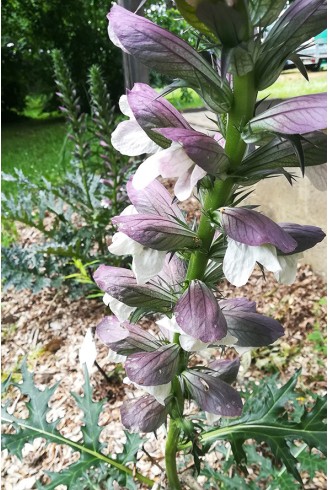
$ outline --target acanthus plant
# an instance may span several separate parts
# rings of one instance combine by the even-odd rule
[[[126,187],[131,205],[112,221],[119,229],[109,249],[113,254],[133,256],[132,270],[101,265],[93,276],[115,316],[108,316],[97,326],[97,335],[110,349],[112,359],[124,363],[128,380],[147,391],[143,397],[124,403],[121,410],[122,423],[131,431],[152,432],[168,422],[165,457],[168,489],[181,489],[176,461],[177,448],[192,447],[197,460],[196,439],[206,441],[206,432],[200,437],[190,420],[184,417],[185,401],[191,399],[203,410],[214,416],[237,417],[242,415],[243,406],[241,397],[231,385],[238,375],[239,358],[223,357],[227,349],[233,349],[240,355],[253,347],[270,345],[284,334],[283,327],[275,320],[257,313],[256,303],[240,297],[227,300],[220,293],[220,283],[225,279],[235,286],[245,285],[255,266],[274,273],[278,281],[291,285],[295,278],[297,260],[301,253],[324,239],[324,232],[312,224],[276,223],[262,214],[256,206],[243,206],[242,200],[249,194],[244,188],[271,177],[284,176],[292,183],[295,178],[288,170],[299,165],[304,175],[310,169],[309,177],[325,162],[326,94],[303,96],[282,102],[258,115],[255,110],[258,91],[270,86],[279,76],[287,59],[293,59],[302,73],[307,75],[296,48],[325,28],[326,1],[320,0],[297,0],[281,14],[286,2],[231,0],[176,0],[177,7],[212,52],[213,66],[198,52],[181,39],[144,18],[115,5],[108,14],[110,39],[114,44],[146,65],[175,80],[164,93],[180,87],[191,87],[202,97],[206,107],[215,114],[218,130],[204,134],[192,128],[178,111],[147,85],[138,83],[121,98],[121,110],[130,119],[119,124],[112,136],[112,144],[118,151],[131,156],[148,154]],[[194,191],[201,204],[201,219],[193,226],[187,223],[176,201],[187,199]],[[284,438],[272,451],[301,482],[296,466],[290,463],[287,444]],[[145,315],[155,315],[159,331],[158,337],[142,329],[135,323]],[[209,351],[218,356],[205,366],[190,364],[192,353]],[[158,180],[158,176],[176,179],[173,198]],[[242,463],[242,438],[232,446],[237,462]],[[263,41],[263,29],[274,22],[274,26]],[[320,446],[311,440],[310,446]]]

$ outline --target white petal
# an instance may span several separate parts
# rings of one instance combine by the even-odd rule
[[[179,333],[180,335],[179,341],[182,349],[188,352],[200,351],[201,350],[206,349],[209,344],[201,342],[201,341],[190,336],[185,334],[181,328],[180,328],[175,319],[175,315],[171,317],[173,318],[163,317],[155,322],[160,328],[165,330],[168,335],[170,341],[172,341],[174,333]]]
[[[184,350],[188,352],[202,351],[208,347],[209,343],[205,343],[188,335],[184,334],[180,336],[179,341],[182,348]]]
[[[222,418],[220,417],[222,416],[218,415],[212,413],[206,412],[205,411],[206,419],[209,425],[213,425],[216,422]]]
[[[278,260],[281,267],[281,271],[275,273],[275,277],[280,283],[290,285],[295,281],[297,270],[297,264],[298,260],[304,255],[302,254],[291,254],[293,255],[282,256],[278,256]]]
[[[169,382],[169,383],[161,385],[153,386],[140,386],[140,387],[154,397],[160,404],[165,405],[165,399],[170,395],[171,389],[171,382]]]
[[[217,342],[217,345],[222,345],[233,346],[238,342],[238,338],[237,338],[232,335],[228,333],[227,334],[227,335]]]
[[[107,293],[105,293],[103,297],[103,301],[106,306],[109,306],[110,301],[114,298]]]
[[[205,171],[195,164],[194,167],[190,167],[184,174],[179,177],[174,187],[174,192],[179,201],[183,201],[189,198],[194,188],[198,181],[206,175],[206,171]]]
[[[97,352],[94,340],[90,328],[88,328],[85,336],[79,351],[79,359],[80,365],[86,364],[87,369],[90,374],[93,365],[96,358]]]
[[[105,305],[109,307],[114,315],[118,318],[120,322],[123,322],[129,319],[130,314],[136,309],[135,307],[131,307],[116,299],[107,293],[105,293],[103,297],[103,301]]]
[[[121,49],[126,53],[128,53],[128,52],[123,46],[116,35],[112,27],[111,22],[109,22],[108,27],[108,34],[110,39],[113,43],[113,44]]]
[[[238,287],[245,285],[253,270],[257,261],[261,264],[268,270],[273,272],[277,272],[281,270],[281,268],[277,258],[276,249],[272,245],[252,246],[237,242],[228,237],[228,245],[223,264],[223,271],[228,281],[232,284]]]
[[[113,147],[123,155],[136,156],[146,153],[155,153],[159,147],[147,135],[135,120],[130,120],[128,121],[124,121],[119,124],[112,134],[111,139]]]
[[[236,351],[240,356],[244,356],[244,354],[245,354],[254,349],[255,348],[250,346],[248,347],[244,347],[234,346],[234,348]]]
[[[131,382],[131,380],[127,377],[123,379],[123,382],[127,384],[132,384],[138,388],[139,388],[145,391],[154,397],[158,402],[164,406],[165,404],[165,399],[170,395],[171,391],[171,382],[170,382],[166,384],[154,386],[143,386],[136,384],[138,383]]]
[[[118,354],[114,351],[110,349],[108,353],[108,357],[107,357],[110,362],[117,363],[122,363],[126,361],[127,356],[120,355]]]
[[[138,244],[141,248],[133,255],[132,270],[134,273],[138,284],[145,284],[149,280],[158,274],[162,269],[164,265],[166,254],[166,252],[148,248]]]
[[[135,173],[133,177],[132,183],[134,188],[138,190],[142,190],[155,180],[160,174],[159,167],[159,162],[157,158],[158,154],[159,153],[155,153],[155,154],[145,160],[138,168]]]
[[[175,333],[184,334],[183,330],[180,328],[176,321],[175,316],[173,316],[169,318],[165,316],[156,321],[156,324],[170,332]]]
[[[108,248],[109,252],[115,255],[132,255],[138,251],[138,248],[143,247],[125,234],[120,232],[114,234],[112,240],[112,244]]]
[[[121,111],[124,115],[130,117],[128,118],[133,119],[135,120],[133,113],[129,105],[128,100],[126,95],[122,95],[119,100],[119,107]]]
[[[136,215],[139,213],[133,205],[129,205],[119,214],[122,216],[127,216]]]
[[[160,173],[163,178],[174,178],[179,177],[189,170],[190,168],[195,166],[195,163],[188,156],[185,151],[179,144],[173,143],[169,148],[162,151],[157,154],[158,158],[160,162]]]
[[[281,267],[278,260],[277,255],[276,248],[272,245],[261,245],[263,246],[252,247],[250,248],[257,249],[253,251],[254,255],[256,261],[263,265],[264,268],[270,271],[275,273],[281,270]]]
[[[240,363],[240,367],[237,378],[239,382],[240,381],[244,379],[245,374],[248,370],[251,365],[252,360],[252,356],[251,349],[253,348],[244,348],[240,347],[239,349],[247,349],[246,351],[242,352],[241,353]]]
[[[253,254],[249,254],[249,246],[235,241],[228,237],[228,246],[224,257],[223,264],[223,271],[227,280],[232,284],[239,287],[246,284],[254,268],[256,261],[252,255]]]

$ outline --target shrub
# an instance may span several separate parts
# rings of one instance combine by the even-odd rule
[[[128,158],[120,156],[114,153],[109,137],[116,124],[116,119],[108,91],[99,67],[94,64],[89,71],[90,115],[82,112],[80,106],[80,100],[67,65],[64,61],[60,51],[53,51],[53,59],[59,98],[61,102],[61,109],[67,120],[68,138],[72,143],[71,160],[70,168],[63,176],[59,184],[55,184],[41,176],[37,183],[33,183],[19,170],[15,169],[14,175],[3,175],[4,179],[15,183],[19,192],[3,196],[3,214],[6,219],[20,222],[27,226],[38,229],[41,234],[39,243],[26,246],[15,244],[3,248],[3,275],[6,287],[13,285],[16,289],[28,288],[35,292],[47,286],[58,287],[63,281],[64,276],[74,271],[72,264],[73,259],[78,259],[84,263],[92,261],[96,258],[108,260],[106,237],[111,231],[110,218],[121,211],[125,197],[125,183],[132,169],[127,167]]]

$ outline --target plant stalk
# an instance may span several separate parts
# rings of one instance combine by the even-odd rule
[[[256,97],[256,91],[254,87],[254,78],[253,73],[250,73],[242,77],[234,77],[234,102],[228,117],[225,152],[229,159],[230,165],[229,170],[232,170],[240,165],[246,149],[246,144],[241,137],[241,129],[253,116]],[[234,188],[234,183],[233,179],[228,177],[225,181],[216,179],[212,189],[206,191],[203,207],[204,212],[200,220],[198,231],[198,235],[202,244],[201,248],[192,254],[186,276],[186,280],[198,279],[203,279],[206,269],[209,257],[210,248],[213,241],[215,230],[207,216],[207,212],[215,210],[227,204]],[[170,422],[166,445],[165,455],[166,471],[170,490],[182,490],[177,472],[176,455],[180,431],[176,424],[173,411]],[[183,399],[180,386],[180,398],[177,406],[183,406]],[[173,387],[173,395],[177,397],[177,392],[176,387]],[[176,334],[173,342],[178,342],[178,337]]]
[[[170,490],[181,490],[181,486],[179,480],[177,469],[176,455],[179,438],[180,430],[177,426],[175,421],[172,417],[170,420],[169,429],[166,442],[165,455],[165,461],[166,473],[168,480]]]

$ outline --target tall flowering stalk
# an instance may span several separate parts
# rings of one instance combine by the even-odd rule
[[[184,41],[146,19],[115,5],[108,14],[110,39],[114,44],[146,65],[174,79],[169,91],[179,87],[190,87],[197,91],[218,122],[218,129],[210,134],[204,134],[192,128],[179,112],[147,85],[137,84],[121,98],[120,108],[129,119],[119,124],[112,136],[112,143],[119,152],[130,156],[148,154],[128,184],[127,192],[132,205],[112,220],[118,229],[109,248],[112,254],[133,255],[132,270],[101,265],[94,277],[114,315],[106,317],[97,328],[97,335],[110,349],[112,359],[123,362],[129,382],[143,388],[147,394],[123,404],[121,414],[124,426],[133,431],[152,432],[169,420],[165,457],[168,485],[171,490],[181,489],[176,462],[180,434],[188,434],[191,442],[196,433],[184,417],[185,400],[192,398],[201,409],[215,416],[236,417],[242,414],[242,398],[231,385],[236,380],[240,359],[215,358],[208,365],[190,366],[190,358],[193,352],[225,352],[228,346],[240,355],[253,347],[269,345],[283,335],[283,327],[275,320],[257,313],[256,303],[239,297],[227,300],[220,295],[220,284],[225,279],[235,286],[245,285],[257,264],[265,271],[273,271],[278,281],[289,284],[295,280],[297,260],[302,252],[324,239],[324,232],[313,224],[276,223],[251,206],[242,206],[243,188],[264,179],[282,175],[292,182],[289,168],[299,165],[305,174],[325,162],[325,135],[320,131],[326,127],[326,95],[320,94],[299,97],[281,103],[255,116],[257,92],[275,82],[288,58],[293,57],[300,44],[323,30],[325,20],[323,0],[297,0],[280,16],[285,2],[233,0],[177,0],[176,4],[184,18],[198,31],[216,59],[212,66],[196,51]],[[159,176],[176,179],[174,193],[178,201],[186,200],[194,191],[203,207],[198,225],[190,227],[177,203],[158,180]],[[147,332],[136,323],[142,316],[155,313],[159,335]],[[276,21],[267,38],[262,39],[263,28]],[[298,66],[304,72],[299,59]]]

